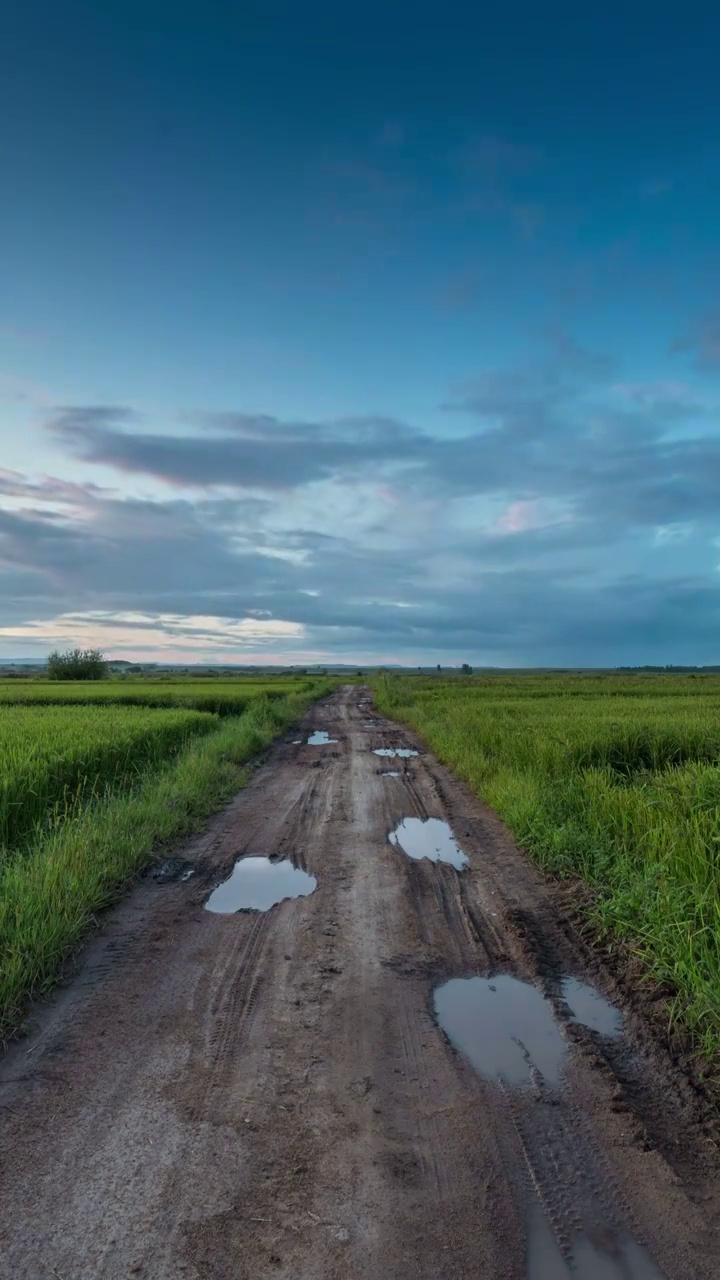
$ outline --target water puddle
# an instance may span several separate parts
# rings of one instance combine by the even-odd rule
[[[388,777],[398,777],[402,776],[402,772],[398,770],[381,770],[381,776]]]
[[[299,745],[302,743],[302,739],[295,739],[297,740],[292,740],[292,745]]]
[[[603,996],[595,988],[569,976],[562,981],[562,994],[573,1015],[573,1020],[596,1032],[609,1037],[618,1037],[622,1031],[622,1014]]]
[[[644,1248],[626,1234],[609,1244],[612,1252],[601,1249],[585,1236],[579,1236],[570,1244],[571,1262],[565,1262],[540,1204],[536,1203],[531,1214],[528,1245],[527,1280],[570,1280],[574,1277],[580,1277],[584,1280],[665,1280],[664,1274],[658,1268]]]
[[[419,751],[406,748],[378,748],[374,750],[374,754],[384,757],[403,757],[401,758],[415,757],[419,755]]]
[[[207,910],[219,913],[234,913],[241,910],[265,911],[285,899],[306,896],[312,893],[316,887],[316,878],[294,866],[291,862],[286,860],[274,861],[267,857],[253,857],[238,859],[230,877],[215,889],[205,904]]]
[[[326,745],[336,743],[339,739],[330,738],[326,731],[317,730],[308,737],[307,742],[308,745]]]
[[[558,1085],[568,1048],[554,1019],[551,1007],[537,988],[507,975],[498,975],[488,979],[477,977],[450,980],[435,990],[434,1005],[438,1022],[454,1046],[467,1057],[477,1072],[485,1078],[499,1080],[513,1086],[523,1086],[529,1082],[531,1069],[536,1069],[549,1084]]]
[[[435,818],[422,819],[409,817],[402,820],[396,828],[388,836],[389,841],[413,859],[421,859],[426,858],[432,861],[449,863],[458,870],[465,869],[469,859],[461,850],[449,826],[445,821]]]

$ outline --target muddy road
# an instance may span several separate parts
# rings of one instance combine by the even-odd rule
[[[696,1098],[558,905],[558,897],[513,845],[499,822],[401,728],[375,714],[364,690],[350,687],[312,709],[300,728],[285,737],[229,807],[104,918],[70,982],[34,1016],[27,1036],[13,1045],[0,1066],[0,1276],[5,1280],[419,1280],[468,1277],[474,1280],[715,1280],[720,1273],[720,1200],[715,1151],[701,1124]]]

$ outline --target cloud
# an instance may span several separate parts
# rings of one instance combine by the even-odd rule
[[[394,148],[402,146],[405,140],[406,132],[404,125],[397,120],[387,120],[383,124],[378,134],[377,139],[378,145],[382,147]]]
[[[674,342],[670,348],[671,354],[679,354],[688,353],[694,357],[695,367],[702,372],[713,372],[720,368],[720,308],[707,313],[692,326],[688,333]]]
[[[515,142],[490,134],[483,134],[466,142],[453,152],[452,159],[457,166],[469,174],[488,176],[495,178],[522,175],[535,172],[543,166],[545,159],[543,149],[535,145]]]
[[[78,456],[87,461],[112,466],[122,471],[158,476],[177,485],[205,486],[223,484],[248,489],[266,488],[272,490],[297,487],[342,471],[374,467],[382,461],[403,461],[409,447],[417,454],[424,442],[421,433],[390,418],[355,418],[327,424],[307,423],[283,423],[269,416],[230,412],[204,416],[201,421],[205,433],[177,436],[122,430],[132,420],[127,410],[81,407],[60,409],[49,421],[50,430]]]
[[[5,653],[93,635],[108,651],[206,656],[296,654],[298,659],[424,660],[427,655],[492,662],[707,660],[717,605],[717,483],[720,458],[714,404],[680,380],[620,381],[611,363],[558,330],[546,335],[541,358],[522,367],[487,370],[454,389],[445,404],[448,429],[431,433],[391,418],[359,417],[326,422],[288,421],[242,411],[184,416],[173,433],[154,430],[152,422],[115,405],[63,407],[50,415],[49,429],[71,459],[116,470],[117,489],[71,479],[0,471],[0,644]],[[123,492],[136,478],[152,480],[153,499]],[[685,633],[677,624],[685,608]]]

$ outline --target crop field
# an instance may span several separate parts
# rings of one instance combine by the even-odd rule
[[[674,993],[672,1019],[709,1055],[720,1053],[720,676],[564,676],[550,675],[506,677],[380,677],[374,691],[380,710],[409,724],[504,819],[518,840],[548,872],[559,877],[580,877],[593,888],[591,915],[609,944],[616,937],[640,959],[649,975]]]
[[[61,822],[81,804],[104,794],[108,788],[131,784],[148,766],[157,765],[181,748],[193,734],[207,733],[218,725],[215,717],[207,713],[182,710],[148,710],[140,707],[36,706],[8,706],[0,714],[0,855],[46,824]]]
[[[313,689],[318,682],[310,678],[276,678],[263,681],[243,677],[222,682],[218,680],[136,681],[118,679],[99,682],[63,682],[32,680],[0,680],[0,708],[6,704],[37,706],[42,705],[98,705],[140,706],[156,708],[186,708],[226,715],[240,715],[260,694],[272,699]]]
[[[96,911],[116,898],[141,867],[170,840],[193,829],[243,783],[243,766],[304,713],[309,704],[332,686],[321,679],[255,682],[243,681],[103,682],[96,685],[9,681],[0,685],[0,1034],[14,1027],[28,997],[53,980],[64,957],[84,937]]]

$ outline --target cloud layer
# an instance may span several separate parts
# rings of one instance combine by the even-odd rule
[[[86,478],[80,481],[0,470],[0,585],[3,601],[0,644],[6,653],[39,652],[49,644],[97,640],[114,652],[245,658],[278,654],[285,660],[472,661],[489,663],[598,665],[621,662],[714,660],[718,618],[717,550],[720,461],[717,405],[682,382],[623,382],[607,360],[554,333],[544,360],[531,367],[487,373],[449,392],[441,411],[446,427],[432,433],[383,416],[329,422],[284,422],[268,416],[233,411],[185,417],[171,433],[120,406],[66,406],[49,413],[46,428]],[[530,157],[484,156],[487,165],[530,164]],[[153,496],[140,498],[133,487],[151,484]],[[101,466],[104,487],[87,478]]]

